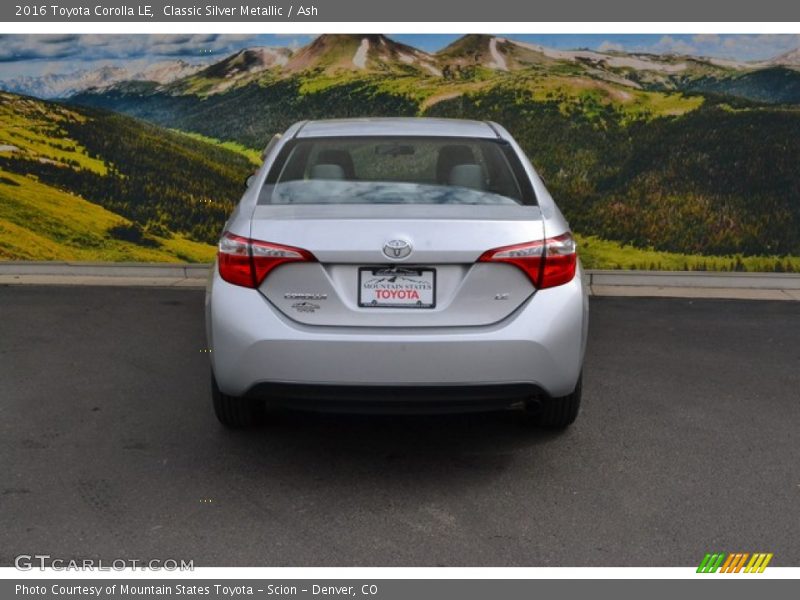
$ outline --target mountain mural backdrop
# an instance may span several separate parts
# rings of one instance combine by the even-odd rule
[[[424,116],[488,119],[503,123],[520,142],[580,236],[584,262],[591,267],[800,271],[800,50],[755,63],[683,55],[555,49],[506,37],[467,34],[433,54],[380,35],[321,35],[302,48],[246,47],[218,61],[169,61],[138,70],[83,71],[55,76],[5,78],[0,88],[0,194],[0,257],[8,259],[209,260],[225,216],[242,192],[242,183],[271,135],[302,119],[369,116]]]

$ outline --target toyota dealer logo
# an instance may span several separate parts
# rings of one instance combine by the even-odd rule
[[[391,240],[386,243],[383,248],[383,252],[388,258],[395,259],[400,259],[408,257],[411,253],[412,249],[411,244],[405,240],[395,239],[396,240]]]

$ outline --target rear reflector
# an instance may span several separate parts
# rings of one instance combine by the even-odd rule
[[[220,276],[226,281],[232,284],[257,289],[272,270],[282,264],[290,262],[312,262],[316,260],[312,254],[305,250],[273,243],[250,239],[235,235],[229,232],[225,232],[220,240],[218,250],[218,263]]]
[[[540,241],[526,243],[502,247],[487,251],[479,258],[479,262],[502,262],[510,264],[522,270],[529,278],[536,288],[541,289],[562,285],[572,280],[575,274],[577,262],[576,244],[571,233],[568,232],[559,236]]]

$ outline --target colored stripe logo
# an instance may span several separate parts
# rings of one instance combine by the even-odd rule
[[[773,557],[773,553],[706,553],[703,559],[697,569],[696,573],[763,573]]]

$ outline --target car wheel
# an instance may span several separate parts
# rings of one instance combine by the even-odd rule
[[[256,400],[245,398],[227,395],[221,392],[212,373],[211,379],[213,404],[215,413],[218,419],[224,426],[234,429],[240,429],[254,426],[259,423],[261,412],[259,404]]]
[[[542,398],[536,407],[531,407],[532,412],[530,416],[533,424],[546,429],[557,430],[565,429],[575,421],[579,413],[582,393],[582,374],[578,380],[574,391],[566,396],[553,398]]]

